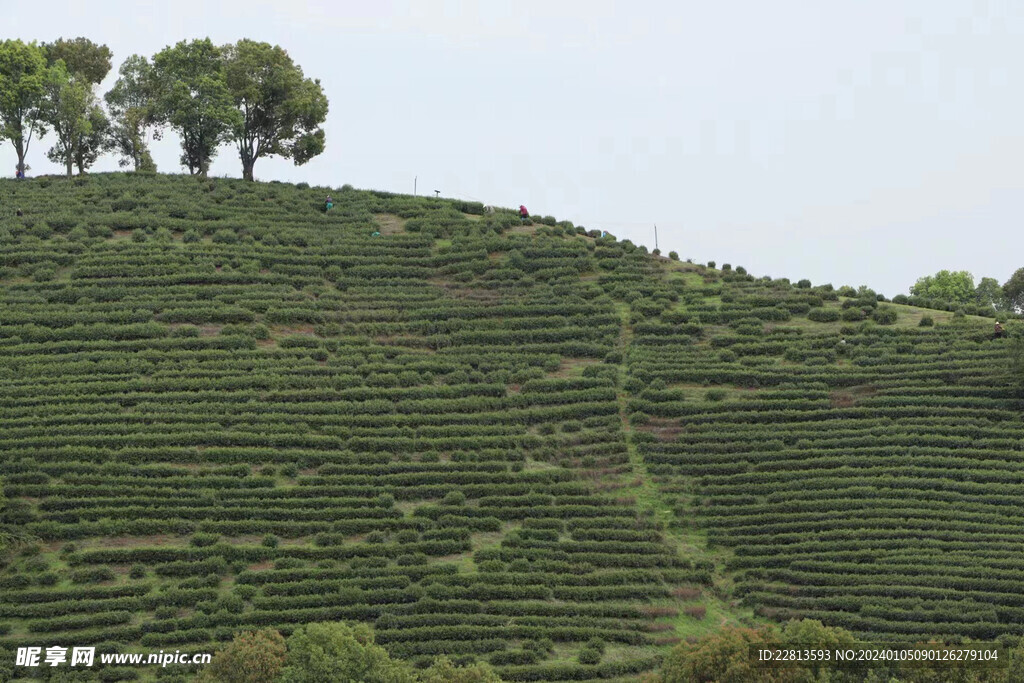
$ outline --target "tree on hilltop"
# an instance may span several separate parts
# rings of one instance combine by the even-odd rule
[[[226,81],[229,93],[240,115],[235,121],[231,133],[239,151],[244,179],[252,181],[254,164],[262,156],[278,156],[291,159],[300,166],[324,151],[325,135],[320,125],[325,121],[328,110],[328,101],[318,80],[305,78],[301,69],[281,47],[245,39],[224,48]]]
[[[66,175],[70,178],[81,140],[92,134],[92,121],[90,115],[97,106],[91,83],[84,79],[78,78],[68,72],[63,61],[59,60],[47,71],[41,108],[43,120],[52,128],[56,138],[54,145],[47,151],[47,156],[52,162],[65,164]]]
[[[948,270],[942,270],[933,275],[920,278],[910,290],[911,294],[927,298],[964,304],[973,303],[976,297],[973,276],[967,271],[952,272]]]
[[[976,301],[979,305],[989,307],[998,311],[1005,310],[1007,306],[1005,297],[1001,286],[995,278],[987,277],[982,277],[975,289]]]
[[[95,92],[95,87],[110,73],[112,50],[83,37],[73,39],[61,38],[54,42],[41,44],[50,72],[48,76],[43,111],[58,138],[57,142],[47,153],[48,158],[56,163],[64,163],[69,177],[74,164],[82,175],[110,145],[108,137],[110,124]]]
[[[111,50],[105,45],[99,45],[84,37],[79,37],[74,39],[67,39],[61,38],[52,43],[45,43],[41,46],[46,55],[49,66],[53,66],[57,61],[63,61],[68,72],[77,78],[97,86],[107,75],[111,68]]]
[[[1003,292],[1010,310],[1016,312],[1024,309],[1024,267],[1016,270],[1003,286]]]
[[[52,43],[44,43],[41,47],[47,59],[48,68],[41,107],[43,117],[57,136],[57,141],[46,154],[51,161],[64,164],[69,177],[75,165],[82,174],[108,147],[109,121],[95,93],[95,86],[105,78],[111,67],[111,50],[105,45],[99,45],[84,37],[73,39],[59,39]]]
[[[119,165],[123,167],[131,165],[135,171],[156,171],[156,166],[148,147],[147,138],[151,130],[154,139],[160,139],[160,128],[158,124],[157,98],[158,94],[155,71],[152,65],[146,58],[139,55],[130,55],[119,68],[119,77],[113,87],[104,97],[114,120],[110,133],[111,146],[120,157]]]
[[[153,63],[158,93],[155,119],[166,123],[180,135],[182,142],[181,162],[191,174],[205,177],[219,145],[231,139],[232,131],[240,124],[241,114],[234,106],[226,82],[222,51],[208,39],[181,41],[174,46],[166,48],[153,57]]]
[[[10,140],[14,147],[18,158],[18,170],[25,171],[25,158],[34,135],[42,137],[47,131],[40,107],[43,97],[48,69],[44,50],[34,43],[25,43],[20,40],[6,40],[0,43],[0,140]]]

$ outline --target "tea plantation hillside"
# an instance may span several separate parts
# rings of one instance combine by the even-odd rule
[[[10,547],[0,573],[0,646],[103,643],[109,651],[210,650],[240,630],[270,626],[284,633],[314,621],[367,621],[390,653],[425,666],[437,653],[489,661],[505,680],[631,679],[653,669],[670,644],[729,625],[805,615],[875,637],[1024,635],[1024,431],[1018,394],[1005,379],[1005,341],[990,339],[991,319],[878,301],[876,297],[673,261],[565,222],[523,227],[511,212],[484,214],[482,205],[383,193],[184,177],[113,175],[0,183],[0,522],[31,539]],[[596,637],[605,643],[600,659],[579,656]],[[328,191],[336,208],[321,211]]]

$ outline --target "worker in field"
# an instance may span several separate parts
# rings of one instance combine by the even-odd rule
[[[524,205],[520,205],[519,210],[521,221],[523,224],[529,218],[529,214],[527,209]]]
[[[16,211],[16,216],[19,217],[23,217],[24,215],[23,210],[20,208],[19,207]]]
[[[16,166],[16,174],[15,178],[19,180],[21,180],[25,178],[25,176],[24,172],[20,166]]]
[[[330,211],[333,207],[333,201],[332,196],[328,195],[325,202],[325,212]]]
[[[1000,322],[996,320],[994,327],[994,339],[1001,339],[1004,335],[1004,329]]]

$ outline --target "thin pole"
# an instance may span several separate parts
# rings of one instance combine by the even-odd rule
[[[655,244],[655,248],[658,249],[658,244],[657,227],[655,223],[654,228]]]
[[[417,194],[417,188],[418,176],[414,176],[414,196],[418,195]]]

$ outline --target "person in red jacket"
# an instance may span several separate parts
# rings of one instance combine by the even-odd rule
[[[525,221],[529,218],[529,214],[527,209],[524,205],[520,205],[519,210],[521,222],[525,223]]]

